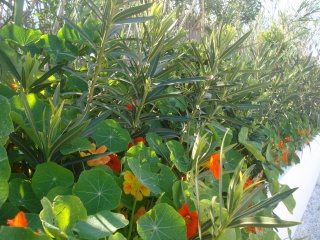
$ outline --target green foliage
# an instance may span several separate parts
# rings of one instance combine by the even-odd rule
[[[36,169],[32,178],[32,183],[31,183],[33,190],[38,197],[40,199],[45,196],[46,196],[49,191],[55,187],[59,186],[68,187],[72,185],[74,181],[74,177],[71,171],[68,170],[62,167],[55,163],[50,162],[46,162],[48,163],[39,164]]]
[[[8,159],[7,154],[4,147],[0,146],[0,180],[2,188],[1,187],[0,194],[0,207],[3,205],[7,198],[9,193],[9,186],[7,181],[8,181],[10,174],[10,167]]]
[[[173,235],[179,236],[179,239],[185,239],[186,233],[186,229],[184,219],[170,206],[166,204],[157,204],[153,209],[148,212],[138,220],[137,225],[138,232],[143,239],[159,239],[157,240],[171,239]]]
[[[283,167],[300,161],[294,154],[299,147],[309,143],[318,130],[319,67],[311,55],[304,54],[297,40],[303,42],[298,30],[292,34],[291,24],[285,31],[276,23],[264,31],[248,30],[260,10],[260,1],[234,1],[230,3],[223,1],[158,1],[142,4],[138,1],[109,0],[105,2],[80,0],[76,6],[74,1],[44,3],[31,9],[27,3],[22,20],[24,28],[19,24],[4,24],[0,31],[0,58],[1,66],[0,101],[2,112],[0,119],[0,239],[17,239],[172,239],[185,239],[190,227],[185,220],[192,220],[196,234],[188,239],[278,239],[272,228],[293,226],[300,223],[273,218],[272,211],[281,200],[290,212],[295,208],[295,201],[292,194],[295,190],[279,184],[278,179]],[[5,226],[8,219],[13,219],[20,210],[26,212],[27,228]],[[179,213],[186,202],[188,206],[187,216]],[[253,227],[269,228],[255,235]],[[186,31],[194,23],[199,25],[199,30]],[[192,31],[196,31],[196,41],[189,41]],[[37,27],[32,21],[37,11]],[[8,14],[14,8],[7,2]],[[94,167],[97,162],[104,163]],[[267,191],[273,195],[268,198]]]
[[[80,176],[78,182],[74,185],[73,190],[73,194],[79,197],[83,203],[89,215],[90,214],[94,214],[99,212],[103,210],[111,210],[117,207],[120,203],[120,199],[122,192],[112,177],[101,170],[90,170],[88,171],[83,171]]]
[[[110,235],[115,232],[119,229],[124,227],[129,224],[128,223],[128,219],[127,221],[122,214],[109,212],[110,211],[103,211],[99,212],[94,215],[90,215],[85,221],[78,221],[75,227],[75,230],[82,238],[96,240],[94,239],[99,239],[104,238]]]
[[[0,103],[2,107],[2,112],[0,120],[0,124],[1,128],[0,133],[0,146],[1,146],[5,145],[6,142],[10,133],[13,132],[13,127],[12,120],[10,116],[10,109],[11,111],[10,105],[7,99],[4,97],[0,95]]]

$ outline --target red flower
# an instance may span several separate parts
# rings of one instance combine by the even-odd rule
[[[7,220],[7,224],[12,227],[27,227],[27,220],[25,216],[24,212],[20,211],[15,217],[14,219],[9,219]]]
[[[145,138],[141,137],[136,137],[138,138],[134,138],[133,141],[129,142],[128,147],[129,150],[132,146],[139,144],[137,143],[142,142],[145,144],[146,144],[146,142]]]
[[[142,137],[138,137],[134,139],[135,146],[136,145],[140,142],[144,142],[142,143],[146,144],[146,140]]]
[[[108,163],[105,164],[110,167],[113,171],[119,173],[121,170],[121,163],[118,158],[118,155],[116,154],[112,154],[108,156],[111,158],[110,159]]]
[[[130,111],[132,111],[133,107],[133,105],[136,105],[136,100],[132,100],[134,101],[131,101],[131,103],[126,105],[127,109]]]
[[[198,215],[196,211],[194,211],[190,212],[188,207],[187,203],[184,203],[180,210],[178,211],[180,215],[184,218],[187,229],[187,237],[188,239],[192,237],[197,233],[198,227]]]
[[[277,147],[281,149],[282,150],[284,150],[283,143],[283,141],[281,139],[278,145],[277,143]]]
[[[285,140],[286,142],[290,142],[291,141],[290,137],[286,137]]]
[[[220,175],[220,164],[219,162],[220,158],[220,154],[216,153],[216,154],[211,155],[209,163],[209,167],[213,175],[216,179],[219,179]]]

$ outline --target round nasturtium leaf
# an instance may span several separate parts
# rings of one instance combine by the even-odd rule
[[[72,195],[72,188],[70,187],[57,186],[50,190],[46,196],[51,202],[53,202],[54,198],[59,195]]]
[[[111,119],[107,119],[107,120],[101,122],[95,126],[93,130],[96,132],[92,135],[92,137],[96,142],[97,146],[105,145],[109,151],[114,152],[119,152],[127,149],[129,143],[131,139],[131,138],[127,130],[123,129],[117,122]]]
[[[38,41],[42,34],[40,30],[29,29],[31,28],[26,29],[14,24],[6,24],[0,31],[0,39],[5,40],[9,40],[19,45],[20,46],[27,46]]]
[[[59,239],[61,236],[59,235],[65,235],[65,233],[61,232],[58,227],[58,223],[55,216],[52,203],[48,200],[49,199],[45,197],[41,199],[41,203],[43,207],[43,209],[40,213],[39,216],[42,223],[44,229],[47,234],[51,237],[55,237]]]
[[[0,225],[6,225],[8,219],[12,219],[16,216],[19,211],[19,208],[18,208],[11,203],[9,202],[5,202],[0,209]]]
[[[1,180],[0,178],[0,187],[1,185],[0,192],[0,206],[2,206],[3,202],[4,204],[8,196],[9,192],[9,186],[7,180]]]
[[[55,187],[60,186],[66,187],[70,187],[74,182],[74,178],[73,173],[69,170],[55,163],[51,162],[47,162],[37,166],[34,175],[33,174],[31,185],[37,197],[41,199],[42,197],[46,196],[49,191]]]
[[[0,208],[2,205],[6,200],[8,196],[9,189],[8,184],[7,182],[10,176],[10,173],[11,171],[7,155],[6,151],[4,147],[0,146],[0,187],[1,185],[0,192]]]
[[[110,236],[109,236],[108,240],[128,240],[120,233],[118,232],[114,234]]]
[[[129,223],[127,219],[125,219],[124,215],[118,213],[114,213],[109,211],[102,211],[94,215],[90,215],[85,221],[80,221],[76,223],[74,229],[82,238],[94,240],[98,240],[106,237],[114,233],[118,229],[125,227]]]
[[[188,169],[190,162],[186,156],[185,153],[185,149],[180,142],[179,142],[175,140],[170,140],[172,141],[167,142],[167,147],[169,148],[170,154],[170,158],[179,171],[186,173]]]
[[[97,170],[92,170],[84,171],[81,173],[78,181],[75,185],[73,189],[73,194],[79,197],[87,210],[88,214],[94,214],[100,211],[105,210],[111,210],[115,208],[120,204],[120,200],[122,192],[120,188],[113,179],[113,177],[101,170],[95,169]]]
[[[25,216],[27,220],[28,226],[28,228],[32,229],[35,232],[43,232],[44,230],[38,213],[25,213]]]
[[[58,228],[61,229],[59,230],[68,234],[72,234],[73,228],[77,221],[82,220],[83,220],[87,217],[87,213],[86,210],[81,201],[77,196],[68,195],[66,196],[58,196],[54,199],[53,204],[53,213],[54,213]]]
[[[14,131],[12,119],[11,120],[10,114],[11,108],[7,98],[4,97],[0,95],[0,104],[1,108],[0,121],[0,146],[2,146],[5,144],[9,137],[9,134]]]
[[[137,223],[137,229],[139,234],[143,240],[169,240],[173,239],[186,240],[186,231],[185,220],[181,216],[174,208],[169,205],[165,203],[162,203],[157,205],[152,209],[142,216],[139,219]]]
[[[14,178],[16,179],[12,179],[9,183],[9,201],[16,206],[20,207],[21,206],[25,207],[27,209],[31,212],[32,212],[36,213],[40,211],[42,207],[40,201],[40,200],[35,194],[32,189],[31,184],[29,180],[24,180],[20,178]]]
[[[0,232],[0,239],[10,239],[29,240],[53,240],[47,235],[41,234],[41,235],[34,233],[31,229],[27,228],[17,227],[12,227],[2,226]]]

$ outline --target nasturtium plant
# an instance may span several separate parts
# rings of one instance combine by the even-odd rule
[[[70,187],[74,182],[74,176],[71,171],[55,163],[51,162],[45,162],[47,163],[40,164],[38,165],[34,174],[32,178],[31,185],[34,192],[39,199],[47,195],[50,190],[58,186],[66,187]]]
[[[106,173],[102,170],[96,169],[98,170],[90,170],[84,171],[80,174],[78,182],[74,185],[73,190],[73,194],[79,197],[83,203],[89,215],[90,214],[95,214],[101,211],[106,210],[111,210],[116,208],[120,204],[120,200],[122,192],[120,188],[113,179],[113,177]]]
[[[40,38],[42,34],[40,30],[36,30],[28,28],[28,29],[23,28],[14,24],[9,24],[5,26],[0,30],[0,39],[2,40],[6,40],[10,42],[12,42],[16,44],[23,49],[26,47],[30,46],[31,44],[35,44]]]
[[[9,192],[9,187],[8,182],[7,182],[10,176],[10,167],[8,159],[7,154],[4,147],[0,146],[0,181],[2,188],[1,186],[0,193],[0,208],[6,200],[8,196]]]
[[[7,226],[0,228],[0,239],[10,239],[35,240],[52,240],[52,238],[47,235],[40,234],[40,235],[32,231],[31,229],[27,228],[18,228],[6,227]]]
[[[39,212],[42,208],[41,205],[40,200],[35,194],[31,186],[31,182],[27,180],[25,180],[18,178],[13,178],[9,183],[9,201],[13,204],[18,207],[24,207],[31,212],[35,213]]]
[[[139,143],[139,144],[130,148],[127,153],[126,157],[128,164],[134,175],[138,178],[140,182],[148,188],[155,194],[160,194],[162,191],[159,184],[159,180],[157,172],[160,169],[158,164],[160,159],[158,158],[153,150],[147,147],[145,147],[143,143]]]
[[[89,215],[85,220],[78,221],[75,226],[74,229],[81,237],[85,239],[96,240],[107,237],[117,231],[118,229],[123,228],[128,225],[129,221],[123,215],[119,213],[115,213],[105,210],[97,213],[93,215]]]
[[[155,206],[138,220],[137,225],[137,229],[139,234],[143,240],[167,240],[172,239],[173,236],[179,236],[180,240],[186,239],[186,228],[184,219],[180,215],[174,208],[164,203],[162,203]]]
[[[109,151],[114,152],[118,152],[122,151],[126,149],[131,139],[129,134],[128,131],[121,127],[116,121],[109,119],[103,121],[96,125],[93,129],[94,133],[92,136],[98,146],[105,145]]]
[[[7,99],[7,98],[4,97],[0,95],[1,114],[0,117],[0,127],[1,125],[0,132],[0,146],[2,146],[5,144],[9,137],[8,137],[10,133],[14,131],[13,126],[12,120],[10,116],[11,107]]]
[[[292,13],[280,27],[271,27],[262,32],[258,28],[244,32],[257,15],[259,7],[254,11],[247,11],[245,4],[236,3],[226,7],[223,16],[205,0],[202,6],[183,4],[177,6],[173,0],[164,1],[156,0],[143,4],[139,1],[84,1],[77,7],[74,1],[65,1],[63,5],[26,4],[19,0],[2,5],[0,23],[0,239],[44,240],[49,239],[67,240],[86,239],[132,240],[193,239],[279,239],[274,229],[293,226],[299,223],[273,218],[272,211],[281,200],[290,212],[294,212],[295,202],[292,193],[296,190],[280,184],[278,180],[283,168],[299,161],[296,150],[310,144],[319,131],[319,61],[313,54],[307,54],[310,34],[301,23],[316,19],[317,3],[301,4],[300,9],[308,18]],[[296,38],[289,38],[283,29],[294,29]],[[201,23],[199,29],[191,26],[193,22]],[[250,19],[243,17],[245,12],[250,12]]]
[[[170,140],[172,141],[167,142],[167,147],[169,148],[170,152],[170,158],[179,171],[186,173],[188,170],[190,162],[188,158],[185,156],[184,149],[182,145],[182,144],[175,140]]]

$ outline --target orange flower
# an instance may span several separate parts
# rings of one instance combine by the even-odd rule
[[[290,142],[291,141],[290,137],[286,137],[285,140],[286,142]]]
[[[145,186],[140,183],[137,177],[134,176],[130,171],[126,171],[124,174],[124,176],[123,189],[125,194],[130,194],[134,196],[138,201],[141,201],[143,198],[143,196],[149,196],[150,194],[150,190]]]
[[[287,156],[289,152],[289,150],[286,150],[283,154],[281,158],[283,159],[281,160],[284,160],[287,166],[288,164],[288,160]]]
[[[144,206],[141,206],[143,207],[139,208],[134,216],[134,220],[135,222],[139,220],[138,219],[146,213],[146,210]]]
[[[251,180],[249,179],[251,178],[247,178],[243,188],[245,189],[251,185],[252,185],[253,181]]]
[[[311,132],[310,129],[306,130],[307,135],[308,134],[312,133]]]
[[[94,154],[98,154],[106,152],[107,148],[104,145],[96,149],[96,146],[93,142],[92,144],[93,148],[88,151],[91,153],[88,153],[80,152],[80,156],[83,157]],[[110,157],[108,156],[105,156],[90,160],[87,161],[88,166],[95,166],[101,164],[106,164],[110,161]]]
[[[220,158],[220,154],[216,153],[216,154],[211,155],[209,163],[209,166],[207,165],[210,169],[213,175],[216,179],[219,179],[220,175],[220,164],[219,162]]]
[[[250,232],[256,234],[256,228],[252,226],[247,226],[243,228],[244,231],[249,233]],[[259,232],[262,232],[262,228],[260,227],[257,228]]]
[[[110,159],[106,165],[110,167],[114,172],[118,172],[117,173],[121,171],[121,163],[118,158],[118,155],[116,154],[113,154],[109,155],[109,157]]]
[[[13,90],[15,90],[19,87],[18,86],[16,83],[13,83],[11,84],[10,85]]]
[[[7,220],[7,224],[12,227],[27,227],[27,220],[25,216],[24,212],[20,211],[15,217],[14,219],[9,219]]]
[[[126,105],[126,106],[129,111],[132,111],[133,107],[134,104],[135,106],[137,101],[136,100],[132,100],[134,101],[131,101],[131,103]]]
[[[277,143],[277,147],[281,149],[282,150],[284,150],[283,143],[283,141],[281,139],[278,145]]]
[[[198,215],[196,211],[194,211],[190,212],[187,203],[184,203],[180,210],[178,211],[180,215],[184,218],[187,229],[187,239],[191,238],[192,237],[197,233],[198,227]]]

